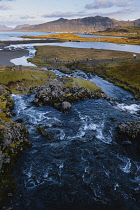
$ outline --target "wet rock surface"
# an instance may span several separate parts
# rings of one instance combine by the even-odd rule
[[[17,122],[13,122],[10,117],[11,117],[11,112],[9,112],[13,109],[14,105],[14,102],[10,95],[11,93],[9,89],[5,86],[4,85],[0,85],[0,108],[1,106],[0,113],[0,142],[0,207],[3,205],[6,198],[9,194],[9,193],[12,194],[12,192],[15,187],[15,182],[12,177],[12,171],[14,164],[15,161],[17,157],[23,150],[24,149],[30,145],[29,141],[28,140],[28,132],[24,125],[21,125],[23,124]]]
[[[132,121],[134,122],[129,122],[121,123],[117,126],[117,130],[116,141],[123,146],[126,152],[130,157],[135,158],[140,155],[140,122],[138,121]]]
[[[55,83],[57,84],[48,84],[41,86],[40,86],[33,88],[30,89],[30,93],[36,93],[35,98],[33,101],[33,103],[39,106],[46,105],[50,105],[56,107],[54,108],[63,109],[61,110],[69,109],[71,108],[70,104],[78,101],[92,98],[96,99],[103,98],[107,98],[106,94],[100,91],[96,91],[92,90],[82,87],[73,87],[67,88],[69,87],[63,87],[62,85]],[[66,102],[68,103],[63,103]]]
[[[119,124],[117,128],[118,133],[120,140],[127,141],[127,142],[130,141],[138,141],[140,145],[140,123],[139,121],[137,122],[128,122]]]

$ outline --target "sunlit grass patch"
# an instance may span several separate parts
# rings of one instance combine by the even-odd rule
[[[65,79],[66,84],[63,86],[67,87],[71,87],[69,88],[74,87],[82,87],[92,90],[96,91],[95,90],[101,91],[101,87],[100,89],[97,85],[96,87],[96,84],[90,81],[82,79],[83,78],[76,78],[70,77]]]
[[[29,89],[29,87],[34,87],[32,86],[40,85],[44,83],[46,83],[47,80],[51,78],[55,78],[55,74],[52,72],[46,71],[48,70],[43,70],[39,68],[31,67],[23,67],[23,71],[19,71],[17,70],[13,71],[12,68],[13,67],[7,67],[5,70],[5,71],[0,72],[0,83],[4,84],[8,86],[12,92],[13,93],[25,93],[23,92],[27,90],[25,89]]]

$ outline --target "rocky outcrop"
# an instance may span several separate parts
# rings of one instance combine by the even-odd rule
[[[11,117],[11,112],[10,112],[14,106],[14,102],[12,98],[10,96],[11,93],[7,87],[3,85],[0,85],[0,207],[3,205],[6,198],[9,193],[11,195],[13,190],[15,186],[15,182],[12,177],[12,171],[15,161],[17,157],[26,147],[30,146],[30,144],[28,140],[28,132],[24,125],[21,125],[23,124],[17,122],[13,122],[10,117]]]
[[[140,121],[136,122],[130,122],[120,123],[117,127],[116,141],[117,143],[122,145],[124,149],[128,156],[129,157],[130,157],[134,160],[139,161],[140,151]]]
[[[27,138],[28,138],[28,132],[24,125],[23,125],[19,123],[10,122],[6,122],[2,124],[0,122],[0,207],[3,205],[5,200],[8,196],[10,193],[12,196],[12,193],[15,187],[15,182],[12,177],[12,172],[14,165],[15,161],[20,153],[26,148],[29,146],[30,146],[30,144]]]
[[[56,84],[52,85],[49,84],[44,86],[33,88],[30,89],[30,93],[34,93],[36,94],[33,103],[39,106],[46,105],[50,105],[55,107],[56,108],[64,110],[66,109],[70,109],[71,107],[71,103],[91,98],[97,99],[100,98],[107,98],[107,97],[104,93],[100,91],[96,91],[92,90],[82,87],[69,87],[71,88],[61,86]]]
[[[27,140],[28,136],[28,132],[24,125],[23,125],[19,123],[11,122],[13,123],[9,122],[6,122],[1,125],[0,126],[0,146],[3,151],[8,149],[11,149],[11,147],[14,154],[14,149],[12,148],[19,149],[19,148],[17,148],[21,146],[19,145],[26,143],[24,142],[28,142]],[[20,148],[20,150],[22,150],[22,148]]]
[[[118,125],[117,129],[118,135],[118,139],[120,139],[122,141],[130,141],[132,142],[137,141],[140,145],[140,122],[125,122],[127,123],[122,123]]]

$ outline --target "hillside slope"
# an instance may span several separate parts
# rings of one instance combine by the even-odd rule
[[[119,21],[106,17],[97,16],[93,17],[88,17],[77,19],[73,19],[69,20],[61,18],[55,21],[45,23],[37,25],[33,25],[29,27],[25,27],[25,28],[21,30],[38,31],[57,32],[68,32],[81,33],[85,32],[87,33],[91,32],[102,31],[108,28],[126,26],[139,26],[140,24],[140,19],[133,21]]]

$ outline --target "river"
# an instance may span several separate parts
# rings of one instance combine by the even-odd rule
[[[63,210],[68,209],[86,210],[101,209],[120,209],[124,210],[129,209],[137,210],[140,209],[140,158],[137,154],[133,154],[134,152],[131,147],[126,147],[120,144],[115,141],[116,127],[120,122],[136,121],[140,120],[140,103],[134,99],[132,94],[97,76],[86,74],[82,71],[77,71],[70,76],[80,77],[94,82],[103,89],[104,92],[110,97],[116,99],[115,101],[110,101],[103,99],[89,99],[73,104],[72,109],[66,114],[63,113],[49,106],[37,107],[31,103],[35,95],[28,96],[26,95],[12,95],[15,101],[15,107],[13,111],[17,114],[12,120],[22,118],[29,131],[29,139],[32,143],[32,147],[26,150],[20,157],[15,167],[14,176],[17,182],[17,188],[13,198],[11,206],[15,210],[55,210],[59,209]],[[37,126],[42,126],[49,133],[51,138],[43,137],[37,131]],[[29,56],[33,56],[35,52],[33,47],[30,44],[32,54]],[[63,76],[63,72],[55,71],[59,76]]]
[[[125,101],[122,104],[117,101],[111,102],[104,99],[91,99],[79,102],[74,104],[70,112],[66,114],[60,112],[49,106],[39,107],[34,106],[31,102],[35,96],[17,95],[13,95],[16,105],[14,111],[16,115],[14,119],[22,118],[30,133],[29,139],[33,144],[31,148],[25,151],[18,161],[14,172],[14,176],[18,184],[17,189],[13,201],[13,210],[36,209],[86,209],[139,209],[140,203],[139,199],[140,181],[140,159],[135,155],[131,155],[131,151],[127,151],[127,149],[115,141],[115,129],[118,123],[136,120],[140,120],[140,104],[134,100],[132,94],[96,76],[88,75],[81,71],[72,76],[81,77],[94,81],[103,88],[107,95],[114,98]],[[43,126],[50,135],[51,139],[40,136],[37,131],[37,126]]]

